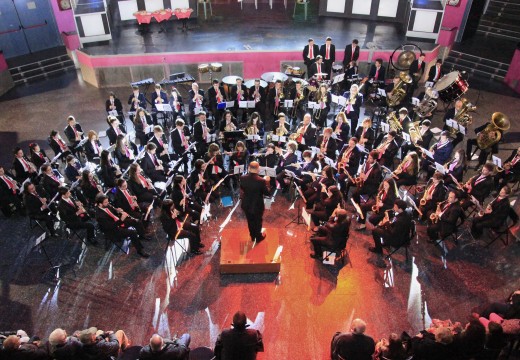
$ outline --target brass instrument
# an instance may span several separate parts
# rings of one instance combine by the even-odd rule
[[[437,207],[435,212],[430,215],[430,219],[434,224],[438,222],[439,219],[442,214],[442,210],[441,209],[444,204],[447,203],[448,200],[444,200],[446,201],[439,202],[437,203]]]
[[[423,196],[420,200],[420,204],[421,206],[425,206],[428,200],[428,193],[432,186],[435,186],[435,184],[431,184],[429,187],[424,190],[424,192]]]
[[[393,107],[397,106],[405,99],[407,91],[406,90],[407,85],[412,84],[412,79],[410,75],[405,71],[401,71],[399,75],[400,80],[394,87],[389,95],[386,100],[389,107]]]
[[[375,203],[372,207],[372,212],[377,213],[375,214],[379,213],[380,208],[383,206],[382,199],[382,198],[384,191],[382,190],[380,190],[377,195],[376,198],[376,205]]]
[[[326,107],[327,97],[327,93],[321,95],[321,97],[317,97],[321,94],[317,93],[316,96],[316,98],[320,104],[320,108],[314,113],[314,118],[315,120],[319,120],[321,117],[322,110]],[[320,92],[320,89],[318,89],[317,92]]]
[[[456,115],[453,120],[454,120],[461,126],[465,127],[465,128],[472,123],[472,116],[468,114],[470,113],[468,112],[475,111],[477,107],[472,105],[467,98],[463,98],[459,100],[463,103],[461,110],[456,114]],[[458,131],[454,128],[450,128],[449,130],[452,135],[456,135]]]
[[[437,91],[432,88],[433,87],[428,87],[425,92],[424,97],[418,105],[414,107],[414,111],[420,118],[424,118],[430,115],[436,109],[438,104],[437,100],[439,96]]]
[[[286,127],[282,125],[275,129],[275,135],[280,136],[286,136],[288,133],[289,132]]]
[[[338,172],[341,172],[341,170],[345,170],[346,167],[348,167],[349,160],[352,153],[352,151],[348,151],[351,149],[346,149],[348,150],[345,150],[340,161],[338,161],[337,168]]]
[[[419,127],[420,121],[416,121],[412,123],[411,122],[409,129],[409,131],[410,139],[413,144],[417,144],[417,142],[422,141],[422,136],[420,132],[420,128]]]
[[[238,130],[237,129],[236,125],[232,122],[228,123],[230,124],[225,123],[227,124],[224,127],[224,131],[219,133],[219,138],[222,139],[224,138],[224,132],[234,131]]]
[[[384,214],[385,214],[383,219],[379,222],[377,226],[380,227],[381,227],[389,223],[390,221],[390,217],[389,213],[392,212],[393,214],[393,209],[387,209],[389,210],[385,210]]]
[[[257,135],[259,130],[258,131],[258,127],[255,125],[251,125],[245,129],[244,135],[248,136],[249,135]]]
[[[276,93],[275,102],[274,115],[277,116],[278,116],[280,106],[280,102],[284,99],[284,96],[283,87],[279,89],[277,95]]]
[[[492,146],[500,141],[502,136],[510,127],[510,122],[508,116],[500,112],[495,112],[492,116],[491,123],[486,126],[486,128],[477,134],[477,144],[479,148],[483,150],[488,148]]]
[[[396,111],[392,111],[386,118],[388,125],[389,123],[390,130],[393,130],[397,132],[398,133],[402,131],[404,129],[403,128],[396,114]]]
[[[293,107],[291,113],[291,118],[295,118],[296,116],[296,114],[299,104],[305,97],[303,93],[303,88],[301,92],[296,91],[296,96],[293,102]]]
[[[479,208],[478,216],[482,217],[484,215],[487,213],[491,213],[492,211],[492,204],[500,197],[498,196],[497,196],[488,204],[487,205],[485,208],[479,205],[477,205],[477,208]]]

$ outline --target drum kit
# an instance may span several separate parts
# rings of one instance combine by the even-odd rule
[[[221,72],[222,70],[223,65],[220,63],[215,62],[215,63],[206,64],[202,64],[198,65],[198,72],[201,74],[208,73],[209,71],[210,75],[210,84],[213,80],[212,76],[214,72]]]

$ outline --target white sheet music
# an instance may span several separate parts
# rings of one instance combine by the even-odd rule
[[[172,112],[172,109],[170,105],[168,104],[156,104],[156,109],[159,111],[168,112]]]
[[[383,89],[378,89],[378,95],[383,96],[381,97],[386,97],[387,95],[385,90]]]
[[[338,104],[342,106],[346,106],[347,99],[345,97],[341,96],[339,96],[338,103]]]
[[[276,177],[276,173],[275,168],[265,167],[260,167],[259,170],[259,175],[264,176]]]
[[[388,124],[384,122],[379,123],[381,124],[381,128],[384,133],[388,133],[390,130],[389,124]]]
[[[207,134],[206,141],[208,143],[215,141],[216,141],[216,134]]]
[[[310,101],[308,103],[308,108],[310,109],[314,109],[314,108],[316,104],[316,102]]]
[[[108,112],[109,115],[114,116],[118,116],[118,114],[117,110],[112,110]]]
[[[437,171],[444,175],[446,172],[446,170],[443,165],[436,162],[435,161],[435,165],[436,171]]]
[[[334,103],[338,104],[339,102],[339,96],[337,95],[331,94],[331,102]]]
[[[272,141],[285,142],[287,142],[287,138],[286,136],[282,136],[273,135],[271,136],[272,140]]]
[[[404,132],[403,131],[402,136],[404,141],[407,142],[411,142],[411,140],[410,135]]]
[[[226,108],[230,108],[234,107],[234,101],[227,101],[226,104]]]
[[[256,102],[254,100],[251,100],[247,101],[247,107],[250,108],[255,108],[256,106]]]
[[[501,158],[498,157],[494,155],[492,155],[492,162],[498,167],[502,167],[502,162]]]
[[[239,101],[239,108],[248,108],[248,102],[246,101]]]
[[[233,172],[236,176],[236,174],[240,174],[244,173],[244,165],[236,165],[238,166],[234,166]]]
[[[285,100],[284,103],[284,107],[288,108],[292,108],[293,106],[293,100]]]
[[[247,138],[247,140],[259,140],[261,139],[259,135],[248,135]]]

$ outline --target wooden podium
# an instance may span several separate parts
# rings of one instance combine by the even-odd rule
[[[221,274],[267,273],[277,273],[280,271],[281,259],[281,253],[275,258],[279,245],[278,230],[267,228],[266,230],[267,238],[259,243],[254,244],[251,240],[247,228],[237,228],[235,229],[225,229],[222,234],[221,248],[220,269]]]

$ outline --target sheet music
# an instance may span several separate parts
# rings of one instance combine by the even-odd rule
[[[308,108],[310,109],[314,109],[314,108],[316,104],[316,102],[310,101],[308,103]]]
[[[435,166],[436,170],[437,171],[444,175],[446,172],[446,170],[443,165],[439,164],[440,163],[435,162]]]
[[[170,105],[165,103],[166,104],[156,104],[156,109],[160,111],[167,112],[172,112],[172,109]]]
[[[233,172],[235,175],[244,173],[244,165],[236,165],[238,166],[234,166]]]
[[[261,139],[259,135],[247,135],[247,140],[259,140]]]
[[[343,74],[340,74],[336,76],[335,75],[333,81],[332,85],[336,84],[340,82],[344,81],[345,73],[341,73]]]
[[[118,114],[117,110],[111,110],[107,113],[112,116],[116,116],[117,118]]]
[[[247,103],[247,107],[252,109],[256,107],[256,102],[253,100],[248,100]]]
[[[492,155],[492,162],[498,167],[502,167],[502,162],[501,158],[497,157],[496,155]]]
[[[284,107],[289,108],[293,108],[293,102],[295,101],[291,100],[287,99],[289,100],[285,100],[284,103]]]
[[[347,99],[345,97],[341,96],[339,96],[338,103],[338,104],[342,106],[346,106]]]
[[[385,123],[387,122],[382,122],[380,123],[381,127],[381,128],[384,133],[388,133],[390,130],[389,124]]]
[[[216,134],[207,134],[206,141],[208,143],[213,142],[211,141],[216,141]]]
[[[265,167],[260,167],[259,170],[259,175],[264,176],[270,176],[271,178],[276,177],[276,173],[275,168]]]
[[[339,96],[334,94],[331,94],[331,102],[334,103],[338,104],[339,102]]]
[[[271,135],[272,141],[285,142],[287,142],[287,137],[285,136],[272,135],[272,137]]]
[[[248,108],[248,102],[246,101],[239,101],[239,108]]]
[[[424,154],[433,159],[433,153],[426,149],[421,147],[421,150]]]
[[[227,101],[226,104],[226,108],[233,108],[234,106],[234,101]]]
[[[404,141],[407,142],[411,142],[411,140],[410,135],[404,132],[403,131],[402,136]]]
[[[383,96],[381,97],[386,97],[387,95],[385,90],[383,89],[378,89],[378,95]]]

